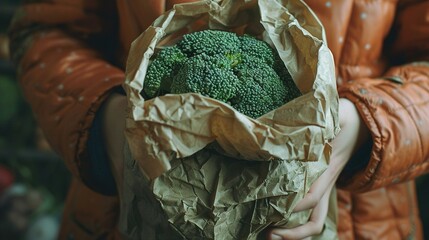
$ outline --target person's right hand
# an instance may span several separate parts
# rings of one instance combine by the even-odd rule
[[[289,229],[277,227],[271,230],[268,240],[301,240],[321,233],[328,213],[329,202],[329,198],[331,191],[335,184],[340,174],[349,160],[359,147],[364,143],[370,139],[370,134],[369,130],[361,118],[357,109],[351,101],[343,98],[339,100],[339,117],[341,130],[332,143],[332,153],[328,167],[324,173],[313,183],[309,191],[293,210],[293,212],[298,212],[308,210],[313,210],[308,221],[302,225]]]

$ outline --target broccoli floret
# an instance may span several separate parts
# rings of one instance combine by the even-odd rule
[[[173,79],[171,86],[171,93],[186,93],[191,92],[198,93],[222,101],[227,102],[235,95],[238,79],[234,74],[231,67],[232,60],[223,55],[217,55],[212,57],[205,54],[201,54],[190,58],[183,63],[177,74]]]
[[[254,118],[258,117],[284,104],[287,97],[288,93],[284,87],[281,79],[271,66],[269,65],[261,58],[247,56],[242,58],[242,63],[238,65],[235,70],[240,81],[237,93],[235,98],[231,100],[231,105],[236,109],[244,114]]]
[[[216,30],[205,30],[185,35],[174,47],[165,49],[158,54],[150,65],[145,82],[144,91],[149,97],[167,93],[179,94],[192,92],[197,93],[228,103],[238,111],[250,117],[256,118],[272,110],[301,95],[294,83],[287,69],[284,65],[276,51],[266,43],[249,35],[239,36],[234,33]],[[146,84],[147,79],[151,80]]]
[[[286,97],[284,101],[288,102],[302,95],[302,94],[294,82],[291,76],[280,57],[277,54],[274,64],[274,69],[279,76],[282,81],[284,89],[285,89],[287,93]]]
[[[239,52],[240,46],[240,41],[239,37],[235,34],[230,32],[215,30],[206,30],[185,34],[182,40],[179,41],[177,45],[179,49],[189,57],[204,53],[210,56],[221,54],[235,53]]]
[[[269,66],[274,66],[275,58],[276,54],[274,50],[265,42],[257,39],[256,38],[249,35],[244,35],[240,37],[240,42],[241,40],[240,46],[241,52],[245,55],[249,56],[263,59]]]
[[[163,49],[158,53],[153,61],[149,66],[146,75],[144,83],[143,92],[150,98],[158,96],[168,92],[171,84],[172,76],[174,76],[179,68],[180,64],[188,58],[175,46],[171,46]]]

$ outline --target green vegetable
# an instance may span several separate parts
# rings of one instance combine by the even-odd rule
[[[241,52],[245,53],[245,55],[262,59],[263,61],[271,67],[273,67],[277,56],[278,60],[279,58],[275,51],[265,42],[257,39],[249,35],[245,35],[241,37],[240,38],[241,42],[240,44],[240,48]]]
[[[171,85],[171,93],[179,93],[197,92],[203,95],[222,101],[226,102],[235,96],[235,95],[239,81],[238,77],[235,75],[231,66],[231,60],[224,55],[219,54],[214,56],[210,56],[203,53],[186,60],[182,65],[176,76],[173,77],[173,81]]]
[[[168,47],[159,52],[154,60],[151,64],[146,75],[146,79],[144,85],[144,93],[148,96],[146,97],[152,98],[170,92],[170,86],[172,79],[171,79],[177,72],[181,63],[187,59],[186,55],[183,54],[178,48],[173,46],[174,47]]]
[[[240,36],[234,33],[217,30],[205,30],[184,35],[176,45],[165,48],[155,55],[153,62],[149,65],[144,84],[143,93],[146,97],[151,98],[169,93],[177,94],[193,92],[228,103],[238,111],[252,118],[256,118],[272,110],[301,95],[294,83],[289,73],[275,50],[271,48],[268,44],[249,35]]]
[[[230,32],[214,30],[203,30],[205,31],[194,32],[189,34],[185,34],[182,40],[177,43],[178,48],[189,57],[204,53],[210,56],[221,54],[236,53],[240,51],[240,41],[239,37],[235,34]]]
[[[281,79],[274,69],[267,64],[262,58],[252,57],[244,57],[241,65],[240,63],[236,68],[236,71],[240,82],[236,96],[231,101],[231,106],[235,108],[238,111],[246,115],[253,117],[260,116],[284,104],[286,101],[288,93],[284,87]]]

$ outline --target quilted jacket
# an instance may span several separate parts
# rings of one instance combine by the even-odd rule
[[[335,58],[339,95],[354,102],[372,135],[372,150],[369,159],[358,159],[354,161],[364,163],[362,169],[352,174],[345,173],[338,182],[339,192],[339,239],[421,239],[422,235],[417,206],[413,179],[429,171],[429,65],[425,61],[429,61],[429,2],[416,0],[305,0],[325,26],[329,46]],[[103,0],[48,0],[44,1],[27,1],[16,13],[11,28],[11,49],[24,95],[32,107],[37,120],[52,146],[62,157],[75,178],[72,183],[66,203],[60,235],[60,239],[120,239],[117,229],[118,209],[118,199],[114,196],[104,196],[91,187],[86,143],[95,114],[103,101],[115,86],[120,86],[124,79],[124,67],[131,42],[161,13],[184,0]]]

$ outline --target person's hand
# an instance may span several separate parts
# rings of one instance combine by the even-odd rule
[[[309,191],[299,203],[298,203],[292,212],[297,212],[311,209],[311,215],[307,223],[290,229],[280,228],[275,228],[268,232],[268,240],[291,240],[304,239],[308,237],[320,234],[323,229],[325,220],[328,212],[329,198],[330,193],[335,183],[346,164],[353,154],[364,142],[368,140],[370,136],[369,131],[361,119],[357,110],[353,103],[346,99],[340,99],[339,106],[339,117],[341,130],[332,143],[332,153],[329,165],[327,169],[312,185]]]
[[[121,239],[180,239],[177,232],[172,229],[167,218],[163,213],[161,206],[156,199],[150,187],[150,183],[139,170],[138,164],[132,159],[125,157],[127,156],[125,145],[126,141],[125,137],[125,133],[127,110],[127,98],[122,95],[113,93],[103,104],[102,115],[103,122],[104,142],[113,175],[115,179],[117,187],[119,200],[120,212],[117,224]],[[136,215],[140,215],[138,224],[128,220],[135,217]]]

